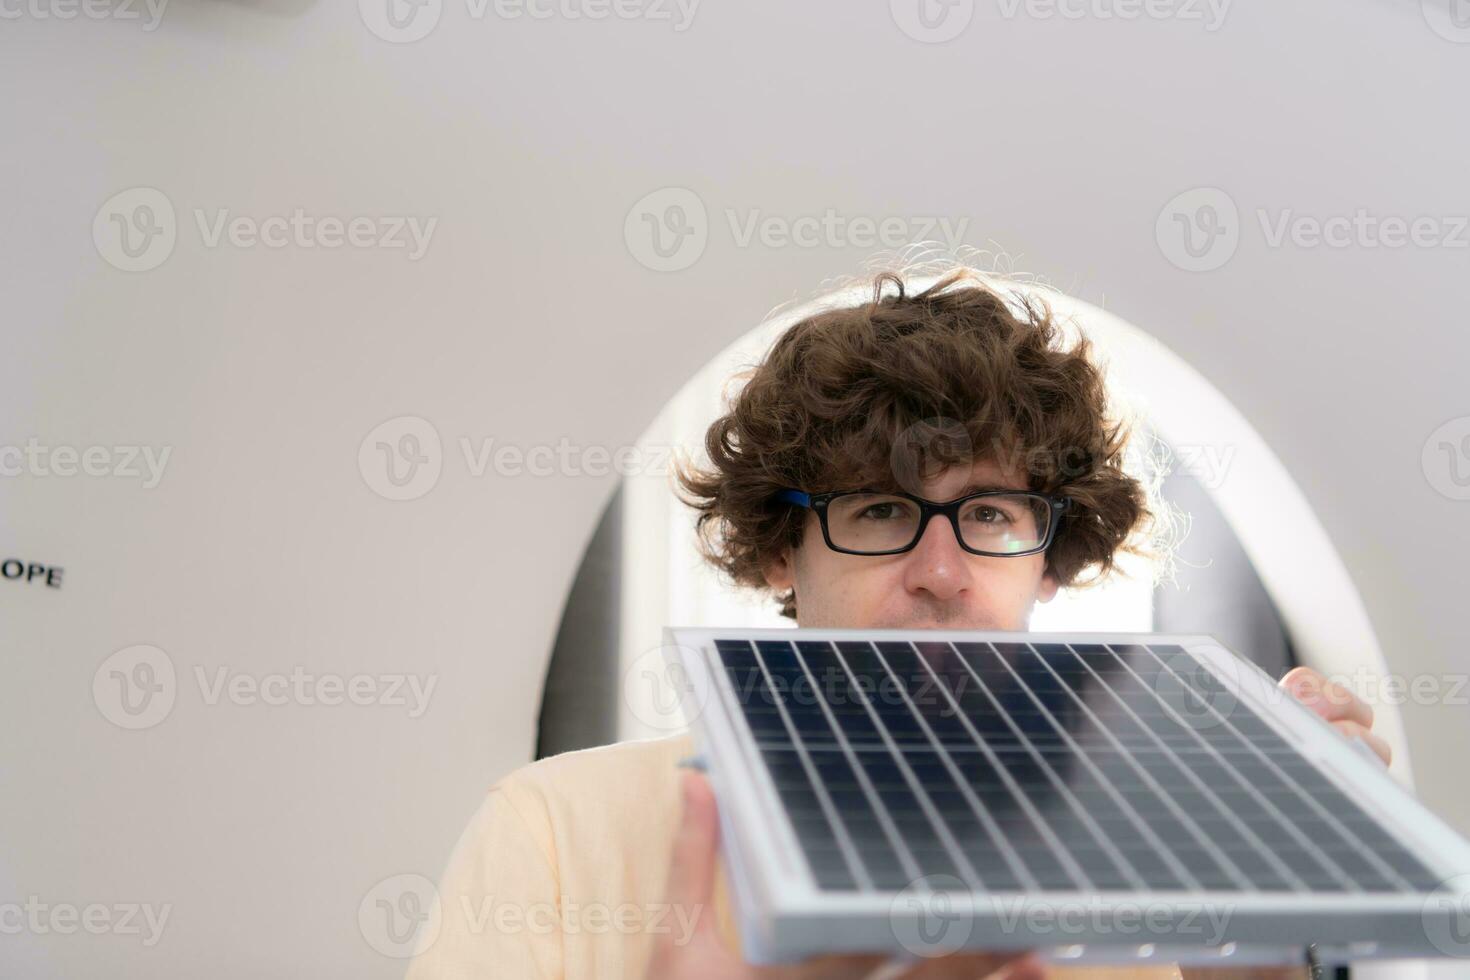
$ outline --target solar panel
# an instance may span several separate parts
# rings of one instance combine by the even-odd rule
[[[1217,964],[1282,961],[1314,942],[1330,960],[1470,954],[1470,933],[1458,916],[1470,913],[1463,872],[1470,871],[1470,847],[1319,718],[1286,697],[1266,675],[1210,637],[1191,635],[915,631],[670,629],[666,649],[685,677],[685,707],[719,800],[726,854],[747,960],[773,963],[820,952],[1041,948],[1054,959],[1093,962],[1180,961]]]

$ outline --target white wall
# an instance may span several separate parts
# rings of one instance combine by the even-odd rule
[[[1446,216],[1470,212],[1462,174],[1470,143],[1462,118],[1470,49],[1436,34],[1415,2],[1231,5],[1218,31],[1196,21],[1040,18],[983,1],[953,41],[923,44],[903,32],[885,4],[700,4],[686,31],[662,20],[472,19],[462,0],[443,0],[439,25],[416,44],[381,41],[352,3],[172,1],[154,32],[126,19],[44,19],[12,2],[0,35],[5,235],[0,236],[0,446],[170,448],[163,480],[26,474],[0,479],[0,555],[65,568],[62,588],[0,580],[0,829],[0,900],[170,906],[158,944],[125,934],[7,936],[2,971],[15,976],[399,975],[403,964],[374,950],[358,927],[358,906],[380,880],[408,872],[433,878],[489,782],[530,757],[541,678],[565,591],[614,477],[472,475],[459,444],[630,446],[681,382],[772,307],[858,265],[873,248],[740,245],[726,217],[819,215],[967,219],[966,242],[998,245],[1025,269],[1154,333],[1233,401],[1286,464],[1346,562],[1393,670],[1438,677],[1466,670],[1463,595],[1470,512],[1426,441],[1443,422],[1468,416],[1467,248],[1269,247],[1256,214]],[[301,207],[314,216],[414,216],[439,222],[421,260],[394,249],[205,246],[193,209],[264,219]],[[207,703],[194,672],[239,674],[416,675],[438,679],[421,718],[396,705]],[[1404,721],[1422,797],[1470,831],[1470,792],[1460,774],[1470,718],[1462,705],[1405,705]],[[358,466],[359,447],[378,423],[408,414],[428,420],[442,440],[442,475],[427,496],[395,503],[374,492]],[[93,243],[93,218],[112,195],[140,185],[162,190],[178,214],[176,248],[157,269],[125,273]],[[1155,221],[1173,196],[1199,186],[1225,189],[1243,219],[1237,252],[1215,271],[1184,272],[1160,245]],[[173,711],[153,727],[127,732],[104,717],[92,681],[109,655],[140,643],[165,650],[176,670]],[[624,220],[641,197],[668,186],[693,190],[708,213],[706,250],[689,268],[661,274]]]

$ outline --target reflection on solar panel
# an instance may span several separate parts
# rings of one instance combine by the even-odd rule
[[[694,718],[721,801],[743,913],[768,957],[821,949],[821,942],[841,942],[843,921],[861,922],[863,905],[822,900],[887,897],[938,880],[976,896],[1146,896],[1164,902],[1229,897],[1235,927],[1230,944],[1351,943],[1354,956],[1414,948],[1434,956],[1425,934],[1425,904],[1448,874],[1390,815],[1369,812],[1359,801],[1386,799],[1464,851],[1465,845],[1306,711],[1267,704],[1270,680],[1205,637],[869,631],[679,631],[670,634],[692,676],[704,671],[713,694]],[[780,870],[778,842],[739,821],[762,791],[775,800],[801,859],[801,874]],[[1059,939],[990,932],[992,943],[1014,947]],[[882,946],[856,927],[846,949]],[[759,882],[761,859],[744,851],[764,852],[777,875]],[[1273,918],[1304,926],[1304,932],[1261,927]],[[1374,780],[1351,790],[1340,776]],[[1088,943],[1121,942],[1092,930]],[[782,919],[783,891],[792,913]],[[757,908],[757,892],[773,898]]]

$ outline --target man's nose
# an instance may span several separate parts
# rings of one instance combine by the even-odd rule
[[[960,546],[950,522],[939,515],[931,519],[920,540],[908,556],[909,560],[905,575],[905,585],[911,591],[926,591],[939,600],[949,600],[961,594],[970,587],[970,570],[967,552]]]

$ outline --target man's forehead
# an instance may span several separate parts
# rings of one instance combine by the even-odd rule
[[[994,460],[977,460],[968,467],[961,465],[954,466],[924,481],[925,495],[935,499],[950,499],[970,493],[998,489],[1025,490],[1030,489],[1024,476],[1013,469],[1007,469]]]
[[[895,466],[890,459],[874,460],[867,466],[844,473],[836,473],[814,482],[829,490],[852,490],[864,488],[882,491],[905,491],[938,501],[949,500],[971,493],[987,490],[1031,490],[1024,468],[1003,465],[992,457],[953,462],[923,478]]]

